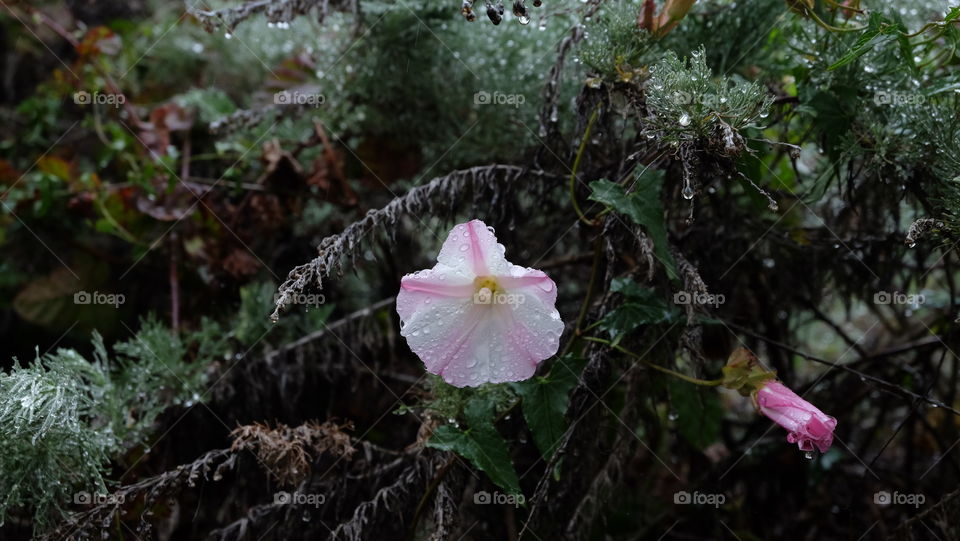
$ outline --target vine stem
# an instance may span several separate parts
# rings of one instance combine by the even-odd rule
[[[698,379],[664,367],[651,362],[643,358],[639,355],[619,345],[602,338],[597,337],[587,336],[582,339],[592,342],[603,344],[638,360],[648,367],[690,383],[702,386],[714,387],[722,385],[723,381],[722,378],[710,380]]]
[[[805,7],[804,11],[816,24],[829,31],[834,32],[852,32],[864,30],[869,27],[866,26],[850,27],[839,27],[833,26],[824,21],[811,9],[806,9]]]
[[[576,174],[592,130],[592,126],[598,115],[601,103],[598,103],[594,108],[588,121],[577,152],[571,171],[568,185],[569,189],[569,194],[573,208],[581,221],[587,225],[594,226],[597,222],[588,219],[585,215],[579,205],[576,198],[575,188]]]
[[[561,358],[567,354],[583,331],[582,327],[588,311],[590,302],[592,298],[598,275],[599,263],[602,250],[600,238],[598,237],[595,243],[593,260],[590,277],[586,293],[582,302],[574,328],[573,336],[569,340],[557,358]]]

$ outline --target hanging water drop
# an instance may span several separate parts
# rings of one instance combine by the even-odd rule
[[[520,24],[525,25],[529,24],[530,20],[526,8],[524,4],[524,0],[515,0],[513,7],[513,14],[517,17]]]
[[[683,113],[681,117],[679,119],[679,124],[684,127],[688,126],[691,122],[690,116],[686,113]]]
[[[812,451],[806,451],[804,455],[805,458],[809,460],[813,459],[814,455]]]
[[[682,195],[685,199],[689,200],[693,198],[694,196],[694,191],[691,186],[687,185],[686,187],[685,185],[682,191]]]

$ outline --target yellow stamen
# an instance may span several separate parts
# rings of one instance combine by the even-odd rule
[[[497,292],[499,288],[497,283],[493,276],[479,276],[474,279],[475,292],[479,292],[481,289],[486,288],[490,290],[490,292],[495,293]]]
[[[490,276],[478,276],[474,281],[474,304],[492,304],[494,297],[498,292],[499,287],[495,279]]]

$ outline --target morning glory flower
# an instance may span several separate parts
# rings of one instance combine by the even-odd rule
[[[460,387],[523,380],[531,377],[539,363],[557,352],[564,325],[555,306],[557,291],[555,283],[542,271],[512,264],[505,259],[505,247],[498,243],[493,231],[479,219],[454,226],[442,247],[435,267],[403,276],[397,300],[397,310],[401,320],[401,334],[429,371],[440,376],[449,384]]]
[[[824,413],[810,403],[804,400],[780,382],[771,380],[757,391],[756,399],[761,412],[789,432],[787,438],[790,443],[797,443],[800,450],[810,452],[816,447],[821,452],[826,452],[832,444],[834,431],[837,425],[836,419]]]

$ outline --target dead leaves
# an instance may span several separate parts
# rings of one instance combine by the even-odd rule
[[[77,54],[84,58],[99,54],[103,54],[111,56],[115,55],[121,51],[122,47],[122,42],[121,37],[105,26],[98,26],[90,29],[75,47]]]
[[[344,158],[342,152],[334,148],[324,129],[319,121],[315,121],[315,136],[322,143],[324,151],[322,155],[314,160],[314,171],[307,177],[307,184],[320,188],[323,198],[332,201],[341,201],[346,206],[355,206],[358,202],[357,197],[347,181]]]
[[[646,0],[642,9],[638,22],[639,27],[649,31],[655,36],[660,37],[664,36],[676,27],[692,7],[696,0],[667,0],[663,6],[659,15],[654,16],[655,5],[653,0]]]
[[[273,476],[283,485],[295,486],[309,477],[312,466],[322,455],[327,454],[340,458],[350,458],[356,450],[352,445],[350,436],[342,431],[354,429],[351,422],[340,425],[330,420],[320,424],[314,421],[296,427],[292,427],[279,423],[275,429],[266,424],[256,423],[239,427],[230,434],[234,441],[231,450],[236,451],[246,450],[254,453]]]
[[[150,112],[149,121],[140,123],[140,139],[155,156],[163,156],[167,155],[171,140],[171,132],[187,132],[192,128],[194,121],[194,113],[172,102],[156,107]]]

